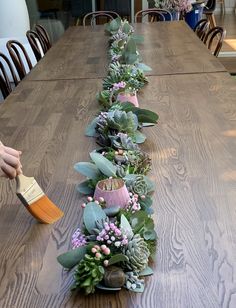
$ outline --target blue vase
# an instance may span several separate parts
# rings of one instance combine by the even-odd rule
[[[193,29],[199,20],[202,19],[203,7],[204,6],[198,5],[194,5],[192,10],[190,12],[186,13],[185,18],[186,23]]]

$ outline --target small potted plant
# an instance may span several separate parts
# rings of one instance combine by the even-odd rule
[[[129,86],[129,84],[123,81],[121,81],[119,82],[114,84],[111,90],[116,97],[117,97],[117,101],[122,102],[128,102],[132,103],[135,107],[139,107],[139,105],[137,97],[137,90]]]
[[[106,204],[106,208],[113,207],[118,205],[122,208],[126,208],[127,204],[130,199],[129,193],[125,184],[123,180],[119,178],[110,178],[108,179],[102,180],[97,183],[94,195],[94,199],[97,200],[101,200],[101,198],[103,198]]]

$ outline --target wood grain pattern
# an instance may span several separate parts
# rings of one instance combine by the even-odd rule
[[[144,36],[144,44],[138,45],[144,63],[151,65],[152,69],[147,75],[161,75],[191,73],[196,73],[226,71],[223,65],[215,58],[210,53],[206,47],[186,24],[184,21],[179,22],[170,22],[138,24],[135,25],[135,33],[140,34]],[[104,34],[104,26],[97,26],[95,29],[79,27],[72,27],[68,29],[63,37],[48,51],[47,56],[43,58],[27,77],[27,80],[38,80],[96,78],[105,77],[107,74],[107,38]]]
[[[34,175],[46,193],[65,213],[65,217],[52,226],[38,224],[21,205],[14,194],[14,183],[10,181],[0,180],[0,308],[42,307],[59,308],[135,307],[162,308],[205,307],[209,308],[224,307],[236,307],[236,228],[235,224],[236,214],[235,200],[236,196],[236,113],[235,97],[236,83],[226,73],[161,76],[149,77],[149,84],[139,94],[140,105],[160,113],[160,122],[156,127],[144,129],[148,140],[142,148],[151,155],[153,166],[151,175],[156,184],[154,209],[155,213],[156,230],[159,236],[159,246],[154,266],[155,270],[154,276],[147,279],[145,293],[137,294],[123,290],[118,293],[98,293],[86,297],[82,294],[71,294],[69,290],[72,282],[72,273],[66,273],[56,261],[56,256],[68,250],[72,233],[81,222],[82,210],[80,206],[82,199],[76,191],[75,186],[83,178],[72,169],[75,162],[88,160],[88,153],[96,147],[94,140],[84,136],[85,126],[95,114],[98,107],[95,101],[95,94],[101,87],[101,80],[76,80],[29,82],[24,80],[0,107],[0,140],[23,151],[22,162],[26,175]]]

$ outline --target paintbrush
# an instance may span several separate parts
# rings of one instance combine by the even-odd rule
[[[51,224],[55,222],[61,218],[64,214],[45,194],[39,185],[33,177],[27,177],[21,174],[16,177],[16,193],[19,198],[29,212],[39,221],[43,223]]]

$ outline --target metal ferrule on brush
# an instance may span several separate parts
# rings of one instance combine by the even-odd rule
[[[37,201],[45,195],[44,193],[34,178],[32,181],[32,184],[22,191],[21,192],[17,192],[17,195],[21,201],[25,206],[28,206],[32,204]]]

